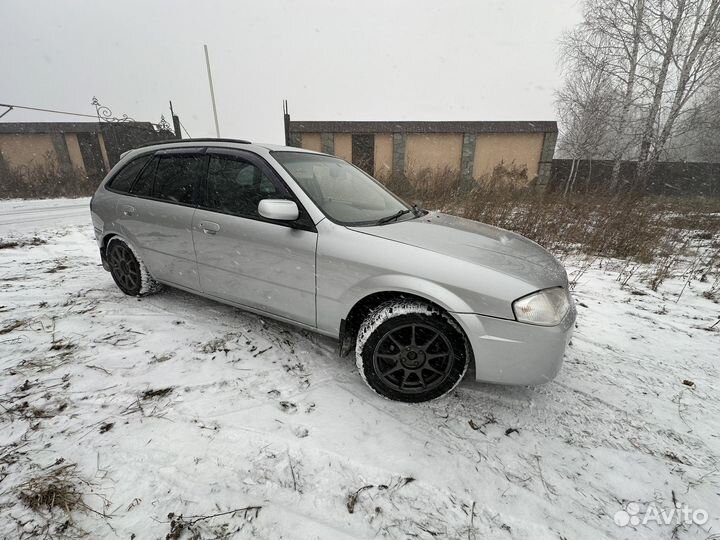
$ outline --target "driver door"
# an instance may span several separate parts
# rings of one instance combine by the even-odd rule
[[[317,236],[314,226],[302,209],[300,218],[295,222],[271,221],[259,215],[257,206],[262,199],[285,199],[292,198],[288,189],[264,161],[251,153],[232,150],[208,149],[209,167],[199,206],[193,217],[192,232],[197,259],[201,290],[208,295],[246,306],[310,326],[316,326],[315,296],[315,256]]]

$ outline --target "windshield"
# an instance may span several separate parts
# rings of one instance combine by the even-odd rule
[[[343,160],[329,156],[308,153],[279,151],[273,152],[273,156],[287,171],[326,216],[336,222],[347,225],[374,224],[378,221],[403,211],[410,211],[409,207],[371,177],[356,167]]]

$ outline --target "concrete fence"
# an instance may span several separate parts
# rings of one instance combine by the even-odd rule
[[[643,190],[648,194],[672,196],[699,196],[720,197],[720,163],[698,162],[658,162],[650,180]],[[574,179],[571,190],[576,192],[589,191],[601,189],[609,184],[614,162],[609,160],[578,160],[575,166]],[[548,190],[565,190],[573,168],[573,159],[554,159],[552,162]],[[642,190],[635,182],[637,167],[637,161],[626,161],[621,163],[620,174],[621,184],[630,190]]]
[[[151,123],[133,121],[112,123],[100,122],[72,122],[0,123],[0,161],[5,169],[24,171],[48,165],[50,161],[55,161],[62,170],[77,170],[98,182],[119,159],[122,153],[141,144],[175,137],[172,133],[156,130]]]
[[[174,133],[155,129],[152,124],[145,122],[49,122],[45,123],[0,123],[0,198],[21,197],[52,197],[90,195],[106,173],[116,164],[123,152],[145,143],[174,138]]]
[[[356,165],[379,179],[396,178],[433,174],[439,171],[455,171],[470,188],[474,181],[491,175],[498,166],[525,169],[525,183],[546,185],[557,138],[557,123],[553,121],[305,121],[287,121],[289,145],[335,155]]]

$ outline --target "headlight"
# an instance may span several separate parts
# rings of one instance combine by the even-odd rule
[[[538,325],[549,326],[555,326],[561,322],[569,310],[571,305],[571,301],[565,289],[558,287],[549,289],[542,290],[519,299],[513,302],[513,311],[517,320],[521,322]]]

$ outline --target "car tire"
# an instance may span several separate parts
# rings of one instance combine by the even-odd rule
[[[162,287],[150,274],[135,250],[122,240],[118,238],[112,238],[106,248],[106,255],[112,277],[118,287],[126,294],[132,296],[144,296],[158,291]]]
[[[412,300],[395,300],[384,303],[372,311],[360,326],[356,343],[356,362],[361,375],[371,389],[388,399],[416,403],[436,399],[453,390],[462,379],[467,370],[472,355],[462,330],[452,318],[435,306]]]

